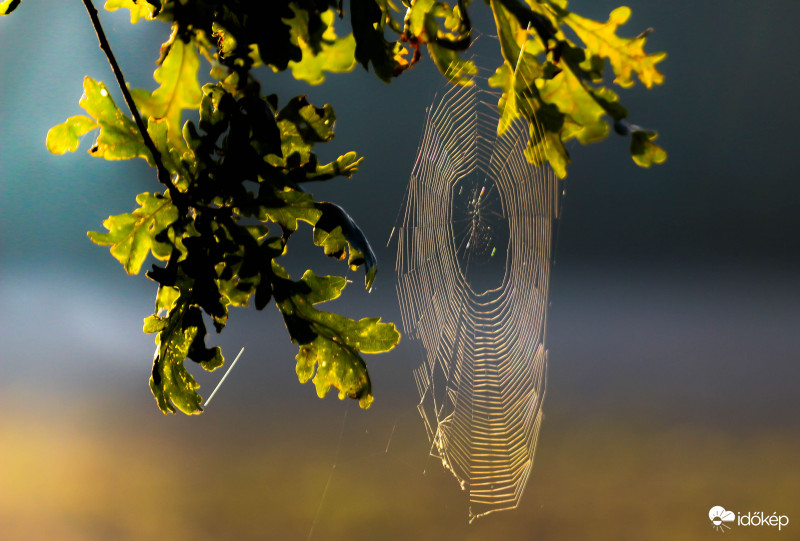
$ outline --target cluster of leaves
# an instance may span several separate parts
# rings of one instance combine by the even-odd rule
[[[263,65],[274,71],[290,70],[294,77],[318,85],[328,73],[347,72],[359,64],[387,83],[419,62],[423,45],[444,76],[455,84],[470,84],[476,65],[460,56],[471,45],[472,24],[467,11],[469,0],[457,0],[453,6],[437,0],[356,0],[349,2],[350,35],[338,36],[334,23],[346,17],[342,0],[276,0],[268,4],[255,0],[106,0],[106,10],[129,9],[131,23],[155,19],[172,25],[171,37],[162,45],[154,77],[159,86],[153,91],[127,89],[116,74],[128,102],[135,102],[134,120],[118,109],[104,84],[86,77],[80,104],[87,114],[71,117],[48,132],[47,145],[54,154],[77,150],[81,136],[99,130],[89,154],[111,160],[142,158],[157,169],[165,192],[139,194],[135,211],[106,219],[106,232],[88,233],[93,242],[108,246],[130,275],[138,273],[150,253],[165,265],[154,264],[146,275],[159,284],[154,314],[145,320],[144,332],[156,334],[156,349],[150,385],[162,412],[201,413],[201,397],[183,362],[189,358],[210,371],[224,364],[221,350],[205,346],[204,312],[219,332],[226,324],[229,307],[253,304],[261,310],[272,300],[283,316],[292,341],[298,345],[297,372],[302,383],[312,378],[321,397],[332,387],[368,407],[372,400],[371,383],[361,354],[388,351],[400,341],[395,326],[371,317],[356,321],[314,307],[338,297],[346,284],[343,277],[314,275],[310,270],[294,281],[279,262],[301,221],[313,227],[313,241],[329,256],[346,260],[352,270],[364,265],[369,290],[377,268],[374,255],[362,231],[338,204],[316,201],[302,187],[304,183],[354,175],[362,159],[350,151],[327,164],[319,163],[312,147],[332,139],[336,117],[331,106],[316,107],[300,95],[281,105],[276,95],[264,95],[253,71]],[[486,0],[493,11],[504,61],[489,82],[502,90],[500,132],[520,116],[530,122],[529,160],[548,161],[560,177],[565,176],[569,157],[563,143],[574,138],[585,144],[604,138],[610,131],[605,115],[612,119],[618,132],[631,133],[633,159],[643,167],[665,160],[666,154],[652,142],[656,134],[624,123],[627,114],[613,91],[603,85],[603,69],[608,60],[620,86],[632,86],[634,73],[648,88],[664,79],[654,66],[665,56],[644,54],[645,34],[628,40],[615,34],[630,14],[628,8],[617,8],[604,24],[568,12],[566,0]],[[214,81],[200,88],[197,74],[204,57]],[[21,0],[0,0],[0,15],[12,12]],[[199,110],[199,123],[181,122],[184,110]],[[583,42],[578,46],[563,33],[565,25]]]
[[[226,325],[229,306],[247,306],[251,299],[258,310],[273,301],[282,314],[292,340],[298,345],[297,372],[302,383],[313,378],[319,395],[324,396],[333,385],[341,397],[355,397],[365,409],[373,400],[371,384],[362,353],[380,353],[395,347],[400,337],[393,324],[367,317],[358,321],[318,309],[315,305],[338,298],[346,284],[344,277],[315,275],[310,270],[294,281],[279,262],[302,221],[314,227],[313,241],[329,256],[345,259],[352,270],[365,267],[367,289],[371,288],[377,268],[374,254],[362,231],[339,205],[316,201],[300,187],[303,183],[353,175],[361,160],[352,151],[327,164],[319,163],[312,146],[333,139],[336,116],[330,106],[315,107],[303,96],[294,97],[280,108],[277,96],[261,96],[260,86],[236,52],[226,50],[235,39],[219,30],[214,31],[224,43],[218,51],[209,37],[218,24],[197,27],[198,10],[187,11],[193,18],[186,21],[179,12],[180,5],[164,4],[161,15],[173,17],[173,32],[163,47],[154,77],[159,86],[152,92],[136,88],[130,92],[141,115],[147,119],[147,129],[180,199],[171,192],[139,194],[135,211],[105,219],[106,233],[90,232],[89,236],[96,244],[107,245],[129,274],[139,273],[149,253],[167,265],[154,265],[146,274],[159,285],[154,314],[145,320],[144,332],[155,334],[157,347],[149,385],[162,411],[202,412],[198,385],[183,364],[187,358],[212,371],[225,362],[220,348],[206,348],[203,312],[210,317],[218,333]],[[156,163],[135,123],[117,107],[104,84],[86,77],[80,104],[87,114],[72,117],[49,132],[46,145],[54,154],[77,150],[81,135],[100,129],[90,154],[110,160],[142,157],[155,167]],[[129,7],[133,21],[156,16],[152,4],[108,1],[107,8]],[[210,59],[218,82],[199,87],[198,73],[203,53]],[[184,109],[199,109],[199,123],[180,123]]]
[[[530,161],[539,164],[547,160],[560,178],[565,178],[569,155],[563,144],[573,138],[586,145],[603,139],[609,134],[609,124],[604,117],[610,117],[618,134],[631,136],[630,149],[633,161],[644,168],[666,160],[666,152],[655,143],[657,133],[625,122],[628,112],[619,102],[618,94],[603,84],[605,64],[609,63],[616,78],[612,81],[625,89],[634,85],[633,74],[648,88],[663,82],[663,77],[655,65],[666,57],[666,53],[646,54],[643,49],[649,30],[633,38],[624,38],[617,35],[617,29],[629,19],[632,10],[624,6],[612,11],[607,22],[598,22],[567,11],[567,0],[527,0],[529,11],[522,8],[512,0],[491,0],[504,62],[490,79],[489,84],[502,90],[499,106],[501,114],[499,132],[503,132],[515,118],[524,117],[530,125],[527,154]],[[584,45],[579,46],[567,37],[565,27],[571,29]],[[540,39],[527,39],[531,28]]]

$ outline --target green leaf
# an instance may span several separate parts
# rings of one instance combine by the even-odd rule
[[[472,84],[471,76],[477,74],[477,68],[473,61],[462,59],[457,52],[453,50],[435,43],[428,43],[428,50],[435,64],[442,74],[452,83],[467,86]]]
[[[219,280],[218,283],[219,290],[229,304],[239,307],[245,307],[249,303],[249,299],[255,291],[255,284],[238,280]]]
[[[146,333],[157,332],[156,339],[157,347],[149,383],[150,387],[159,407],[163,413],[175,412],[175,407],[186,414],[202,414],[202,399],[196,391],[199,385],[186,369],[184,362],[197,331],[195,327],[183,328],[180,324],[183,307],[173,310],[168,318],[152,316],[146,320],[144,329]]]
[[[614,121],[618,121],[627,117],[628,113],[627,109],[619,103],[619,99],[616,93],[609,89],[604,87],[594,88],[587,86],[587,90],[591,93],[594,99]]]
[[[0,2],[0,15],[7,15],[14,11],[20,4],[22,0],[4,0]]]
[[[518,21],[505,7],[501,1],[497,0],[491,0],[490,3],[498,33],[498,38],[502,56],[509,61],[514,61],[519,57],[520,49],[520,45],[526,41],[527,37],[527,30],[520,25]]]
[[[173,148],[181,152],[188,150],[182,136],[182,113],[184,109],[197,109],[203,96],[197,77],[200,62],[195,45],[185,43],[177,35],[177,31],[174,31],[168,42],[161,46],[168,51],[161,64],[154,72],[154,78],[160,86],[152,93],[141,89],[133,89],[131,93],[141,114],[145,117],[151,117],[155,119],[165,119],[168,123],[168,139]]]
[[[365,364],[359,353],[378,353],[389,351],[399,342],[400,336],[393,324],[380,322],[380,318],[365,318],[357,321],[332,313],[318,310],[312,305],[337,298],[344,287],[344,280],[340,277],[317,277],[309,269],[298,283],[279,278],[275,283],[276,304],[283,315],[293,341],[301,346],[297,358],[297,374],[302,384],[313,377],[318,395],[323,398],[331,386],[338,388],[341,400],[347,396],[358,399],[361,407],[367,409],[372,402],[371,385]]]
[[[404,19],[405,29],[411,35],[418,36],[422,35],[425,29],[425,18],[438,2],[434,0],[417,0],[411,3],[408,8]]]
[[[581,143],[585,144],[601,140],[609,134],[609,124],[601,118],[605,115],[605,110],[599,105],[593,96],[568,66],[564,66],[561,72],[556,75],[551,79],[538,79],[539,86],[539,94],[543,102],[556,106],[565,117],[565,124],[561,131],[561,140],[565,142],[576,137]]]
[[[231,103],[234,99],[230,94],[226,92],[221,83],[214,84],[208,83],[201,88],[203,95],[200,105],[200,127],[207,132],[213,134],[215,138],[220,133],[227,127],[228,115],[230,107],[221,108]]]
[[[154,20],[160,9],[160,1],[156,0],[106,0],[105,9],[109,11],[114,11],[122,8],[126,8],[130,10],[130,21],[133,25],[138,22],[141,17],[147,20]]]
[[[296,231],[298,227],[298,219],[314,225],[322,214],[316,207],[311,195],[301,191],[288,189],[275,194],[275,199],[268,204],[260,207],[258,216],[261,221],[270,220],[279,224],[290,232]]]
[[[88,150],[91,155],[111,160],[118,160],[139,157],[144,158],[154,167],[151,154],[144,144],[141,134],[133,120],[125,115],[115,104],[104,84],[89,77],[84,77],[84,93],[79,102],[82,108],[90,115],[91,119],[81,115],[72,117],[63,123],[54,127],[48,132],[47,145],[50,152],[59,153],[77,150],[78,138],[94,128],[99,127],[100,131],[94,145]]]
[[[169,144],[168,138],[169,132],[169,122],[165,119],[161,119],[149,118],[147,131],[160,154],[162,163],[169,172],[173,174],[173,183],[184,190],[188,181],[184,177],[187,173],[181,163],[181,152]]]
[[[261,273],[270,265],[266,263],[272,259],[259,244],[266,239],[269,232],[268,226],[262,224],[249,226],[230,226],[231,240],[237,244],[235,251],[229,251],[223,258],[224,265],[219,270],[217,283],[220,293],[230,305],[242,307],[247,306],[251,296],[264,286],[269,290],[268,275],[262,279]],[[262,295],[268,292],[261,290]],[[282,248],[276,255],[282,253]],[[267,283],[262,285],[262,281]]]
[[[566,175],[566,167],[569,162],[569,155],[563,144],[560,133],[564,124],[564,114],[560,112],[556,106],[543,103],[535,82],[540,79],[544,82],[542,69],[529,53],[525,52],[516,69],[507,61],[489,79],[489,86],[502,89],[502,94],[498,104],[500,115],[498,134],[505,132],[513,121],[521,117],[528,122],[529,139],[525,154],[528,161],[538,166],[548,161],[557,176],[563,179]],[[528,40],[525,47],[537,46],[534,41]]]
[[[319,336],[309,344],[300,346],[296,359],[296,371],[300,382],[305,383],[312,378],[319,398],[324,398],[332,386],[338,388],[340,400],[348,397],[359,400],[359,404],[362,409],[369,409],[374,399],[372,393],[371,384],[364,361],[356,354],[332,341]]]
[[[288,159],[291,155],[296,153],[299,158],[299,165],[307,163],[311,156],[311,148],[314,144],[331,140],[334,135],[336,116],[331,106],[327,104],[321,108],[310,104],[305,96],[298,96],[293,98],[281,109],[276,118],[281,135],[281,145],[282,155]]]
[[[371,0],[362,0],[350,4],[353,35],[356,43],[355,52],[355,58],[367,71],[371,62],[376,75],[385,82],[389,82],[393,77],[398,76],[409,64],[403,57],[406,52],[399,42],[388,42],[383,35],[387,19],[391,20],[392,16],[388,11],[388,4]]]
[[[630,148],[632,157],[635,163],[642,167],[648,168],[653,164],[660,164],[667,160],[667,154],[665,150],[653,142],[658,137],[656,132],[640,130],[633,130]]]
[[[134,121],[123,113],[115,104],[103,82],[98,82],[89,77],[84,78],[84,93],[79,103],[100,127],[100,133],[94,145],[89,151],[91,155],[111,160],[131,159],[137,157],[144,158],[153,166],[152,158],[144,143],[141,135]]]
[[[355,56],[356,41],[352,34],[342,38],[337,37],[334,27],[335,12],[330,9],[320,14],[320,20],[325,28],[319,39],[309,34],[309,15],[307,11],[290,4],[291,9],[295,12],[295,17],[284,21],[291,29],[292,43],[298,46],[302,52],[302,58],[299,62],[290,61],[288,65],[296,79],[303,80],[313,85],[321,84],[325,79],[324,72],[341,73],[352,71],[356,63]]]
[[[157,241],[155,237],[178,219],[178,210],[169,199],[160,194],[142,193],[137,196],[136,200],[140,207],[133,212],[110,217],[102,223],[109,233],[89,232],[88,236],[95,244],[111,246],[111,253],[124,267],[128,274],[137,274],[150,251],[158,259],[167,260],[173,249],[172,244]]]
[[[339,176],[343,176],[349,178],[357,171],[359,166],[363,160],[363,157],[358,157],[356,153],[352,151],[340,156],[334,161],[324,165],[317,165],[316,172],[307,174],[307,180],[312,181],[322,181]]]
[[[515,120],[522,118],[528,123],[529,138],[525,153],[527,160],[538,166],[548,161],[559,179],[566,177],[566,167],[569,162],[569,155],[563,144],[561,133],[565,123],[565,115],[557,105],[545,102],[539,90],[553,78],[552,64],[541,65],[536,57],[544,51],[544,46],[538,41],[531,39],[527,31],[521,27],[517,18],[508,10],[503,2],[493,0],[492,4],[502,52],[505,61],[489,79],[489,85],[502,91],[498,104],[499,113],[498,134],[503,134]],[[554,94],[559,88],[554,85],[544,90]]]
[[[180,291],[178,288],[169,286],[159,286],[156,299],[156,313],[164,310],[170,311],[177,301],[180,295]],[[157,332],[154,330],[149,330],[145,329],[145,333]],[[147,322],[149,318],[144,321]]]
[[[144,320],[144,333],[155,333],[156,350],[149,385],[159,407],[164,414],[175,413],[176,408],[186,414],[202,414],[202,399],[196,391],[200,386],[189,373],[184,364],[186,358],[191,356],[196,360],[201,356],[200,364],[205,369],[211,371],[223,365],[224,359],[218,347],[207,349],[202,342],[206,333],[199,308],[188,302],[190,293],[182,293],[165,318],[154,314]],[[183,288],[190,291],[189,284],[182,284]]]
[[[79,137],[98,127],[98,124],[93,120],[83,115],[78,115],[69,118],[63,123],[53,127],[48,132],[46,140],[46,146],[51,153],[58,154],[63,154],[68,151],[72,152],[76,151],[79,145]]]
[[[212,36],[217,39],[218,49],[220,58],[225,58],[235,53],[239,46],[234,34],[228,31],[223,25],[216,21],[212,22]]]
[[[664,54],[646,55],[643,50],[646,33],[630,40],[616,36],[617,28],[631,16],[628,8],[615,9],[607,23],[600,23],[572,14],[566,10],[567,0],[527,1],[530,12],[519,8],[513,0],[490,0],[495,18],[501,50],[505,62],[490,79],[490,85],[503,91],[498,104],[501,116],[497,132],[503,133],[515,119],[523,118],[529,122],[529,142],[525,152],[528,160],[537,165],[548,161],[559,178],[564,178],[570,157],[563,143],[575,138],[584,145],[604,139],[609,132],[609,124],[603,117],[608,114],[616,123],[629,114],[612,90],[592,83],[601,83],[605,58],[609,59],[620,85],[629,86],[633,84],[631,77],[634,72],[648,87],[663,82],[663,77],[654,67]],[[574,45],[559,27],[564,22],[568,23],[586,45],[586,49]],[[531,39],[521,22],[529,19],[539,39]],[[666,158],[641,140],[636,145],[650,149],[658,159]],[[634,159],[648,161],[642,153]]]
[[[590,53],[609,60],[616,76],[614,82],[624,87],[629,87],[635,84],[631,76],[635,73],[643,84],[648,88],[662,83],[664,78],[654,65],[666,58],[666,53],[646,54],[643,49],[646,39],[646,32],[634,38],[620,38],[616,33],[619,26],[627,22],[631,14],[630,8],[623,6],[611,11],[608,22],[602,23],[567,12],[562,19],[581,39]]]
[[[432,59],[439,70],[449,80],[455,84],[466,85],[472,84],[471,75],[477,74],[477,68],[472,60],[465,60],[459,57],[457,50],[465,50],[469,44],[469,28],[467,27],[463,36],[441,31],[437,18],[444,18],[451,21],[451,27],[460,27],[463,20],[446,4],[433,0],[418,0],[410,5],[405,18],[406,28],[406,33],[416,36],[423,36]]]

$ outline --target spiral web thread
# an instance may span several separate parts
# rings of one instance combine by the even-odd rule
[[[487,81],[476,76],[471,87],[451,87],[428,108],[426,126],[410,179],[398,234],[397,290],[405,333],[423,347],[425,361],[413,372],[420,396],[419,409],[432,444],[431,455],[439,458],[469,495],[469,521],[489,513],[517,507],[532,468],[534,453],[542,418],[547,362],[545,331],[554,225],[558,217],[560,185],[548,166],[536,167],[525,159],[529,128],[525,121],[516,120],[501,137],[497,135],[499,93],[480,88]],[[472,179],[474,188],[467,198],[467,233],[463,233],[453,200],[464,192],[464,182]],[[482,273],[496,274],[494,284],[476,287],[481,275],[480,259],[493,260],[496,265]],[[491,226],[479,223],[490,219],[507,227],[507,237],[493,238]],[[494,210],[479,208],[488,192],[494,193]]]

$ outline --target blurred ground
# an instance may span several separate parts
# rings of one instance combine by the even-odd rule
[[[161,416],[149,394],[141,344],[117,354],[125,369],[75,356],[68,367],[36,368],[37,357],[2,383],[0,402],[0,540],[81,539],[281,539],[343,540],[348,539],[556,540],[573,539],[656,540],[716,538],[706,513],[714,504],[738,511],[778,512],[800,521],[800,429],[793,328],[797,328],[796,287],[774,275],[753,285],[747,273],[718,278],[674,270],[662,276],[622,269],[576,269],[566,260],[554,278],[550,328],[550,380],[535,468],[519,509],[489,516],[467,526],[467,498],[435,459],[427,459],[428,442],[414,406],[417,398],[409,369],[418,363],[408,342],[389,355],[368,358],[377,397],[367,413],[332,396],[319,401],[310,385],[300,386],[294,377],[291,346],[267,315],[237,312],[226,349],[231,355],[241,343],[249,348],[205,414],[199,417]],[[794,521],[780,534],[769,528],[737,528],[739,539],[797,539]],[[396,321],[392,292],[384,288],[368,298]],[[111,298],[107,308],[93,308],[92,324],[111,325],[116,312]],[[221,374],[198,374],[206,397]],[[40,328],[68,324],[60,319],[40,322]],[[43,345],[28,341],[31,353]]]
[[[425,462],[424,434],[414,416],[401,417],[400,428],[416,436],[402,438],[396,430],[387,454],[383,452],[392,428],[386,423],[376,435],[355,429],[350,410],[347,438],[332,471],[339,428],[333,421],[326,425],[314,412],[284,413],[282,428],[256,419],[222,422],[210,411],[204,419],[176,420],[113,411],[123,406],[109,399],[100,412],[94,404],[74,404],[68,409],[44,411],[45,403],[38,401],[1,427],[3,458],[0,468],[0,539],[41,540],[53,539],[124,540],[307,539],[316,518],[312,540],[374,539],[405,540],[413,538],[455,540],[527,539],[546,540],[581,539],[637,540],[711,539],[716,535],[706,515],[711,506],[785,513],[797,521],[800,436],[775,429],[749,431],[747,435],[688,425],[662,429],[655,423],[633,423],[601,416],[575,418],[555,413],[548,416],[536,459],[537,465],[519,509],[488,516],[467,526],[464,496],[436,461]],[[792,523],[780,535],[768,528],[736,529],[738,539],[796,539],[797,524]],[[33,398],[11,395],[2,400],[5,411]],[[321,499],[330,473],[332,482]],[[384,412],[377,424],[395,412]]]

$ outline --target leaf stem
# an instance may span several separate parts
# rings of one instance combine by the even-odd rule
[[[137,109],[134,101],[126,83],[122,72],[114,56],[99,19],[98,13],[91,0],[83,0],[98,39],[100,48],[105,54],[121,90],[125,101],[144,140],[145,145],[151,153],[156,166],[158,180],[166,187],[171,198],[183,217],[188,213],[188,206],[185,201],[185,197],[172,182],[169,172],[164,165],[159,151],[156,147]]]

